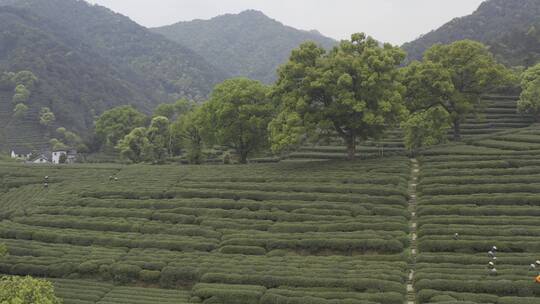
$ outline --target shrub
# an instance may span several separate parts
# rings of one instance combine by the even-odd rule
[[[135,281],[139,278],[139,274],[142,270],[139,266],[127,264],[114,264],[112,267],[112,275],[114,280],[120,283],[129,283]]]
[[[160,271],[147,270],[143,270],[139,272],[139,277],[143,282],[150,283],[156,283],[159,281],[161,273],[160,272]]]
[[[226,254],[235,254],[254,255],[264,255],[266,254],[266,250],[264,248],[255,246],[225,246],[220,248],[219,252]]]

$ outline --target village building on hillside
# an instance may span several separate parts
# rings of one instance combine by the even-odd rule
[[[47,154],[40,154],[36,157],[32,157],[34,158],[30,159],[29,163],[36,164],[48,164],[52,161],[50,161],[51,157],[46,155]]]
[[[15,159],[24,160],[29,160],[32,155],[32,151],[30,148],[20,147],[16,147],[18,148],[13,148],[11,151],[11,158]]]
[[[50,151],[41,152],[37,154],[32,153],[31,149],[27,148],[13,148],[10,155],[12,159],[23,160],[28,164],[68,164],[72,164],[76,163],[78,155],[76,149],[68,149],[56,150],[51,153]]]
[[[77,151],[73,149],[66,149],[64,150],[57,150],[52,152],[52,155],[51,160],[53,164],[72,164],[76,162],[77,156]]]

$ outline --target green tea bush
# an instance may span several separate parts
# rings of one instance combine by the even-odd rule
[[[229,254],[236,254],[255,255],[264,255],[266,254],[266,250],[264,248],[255,246],[224,246],[219,249],[220,253]]]
[[[114,280],[120,283],[129,283],[135,281],[139,278],[139,274],[142,270],[139,266],[127,264],[123,264],[119,263],[112,266],[111,270],[112,272],[112,276]]]

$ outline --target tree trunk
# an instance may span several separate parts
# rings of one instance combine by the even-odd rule
[[[350,162],[351,161],[355,160],[356,154],[356,137],[353,135],[352,135],[347,138],[347,158]]]
[[[461,122],[458,117],[458,119],[455,119],[453,124],[454,124],[453,140],[456,141],[460,141],[461,139]]]
[[[247,164],[247,160],[248,152],[246,151],[240,151],[239,155],[240,157],[240,164]]]

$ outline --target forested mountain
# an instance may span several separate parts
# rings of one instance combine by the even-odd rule
[[[427,34],[412,42],[406,43],[403,47],[409,54],[409,60],[420,59],[426,49],[437,43],[447,43],[464,39],[473,39],[489,45],[499,60],[507,64],[529,66],[540,60],[540,0],[489,0],[483,3],[472,15],[454,19],[440,28]]]
[[[261,12],[253,10],[249,10],[238,14],[230,14],[219,16],[209,20],[196,20],[188,22],[181,22],[168,26],[152,29],[156,32],[192,49],[203,56],[214,65],[234,76],[243,76],[269,83],[275,80],[277,68],[286,61],[292,50],[304,41],[314,41],[329,49],[338,42],[326,37],[315,31],[302,31],[285,25],[268,17]]]
[[[49,107],[56,116],[56,121],[51,128],[62,126],[84,134],[92,125],[94,116],[113,106],[131,104],[142,110],[150,111],[156,104],[182,97],[201,100],[206,97],[216,83],[226,78],[225,74],[191,50],[150,31],[127,18],[100,6],[95,6],[79,0],[0,0],[0,74],[10,72],[31,71],[38,79],[26,103],[29,109],[22,119],[28,118],[28,122],[16,121],[10,116],[15,105],[11,97],[14,93],[14,84],[4,84],[0,89],[0,127],[4,129],[0,142],[5,145],[21,137],[32,137],[41,132],[38,124],[32,127],[30,121],[39,120],[37,113],[43,107]],[[29,134],[20,135],[23,129]]]

